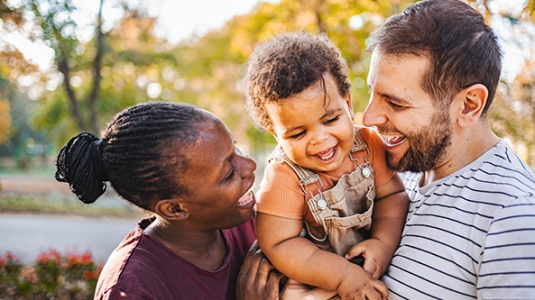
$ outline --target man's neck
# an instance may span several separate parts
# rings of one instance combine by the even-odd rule
[[[486,122],[477,125],[470,130],[466,130],[457,135],[452,138],[452,144],[450,145],[445,157],[440,164],[433,169],[424,173],[420,182],[420,186],[424,186],[448,176],[468,165],[480,157],[498,143],[499,139],[492,131]]]

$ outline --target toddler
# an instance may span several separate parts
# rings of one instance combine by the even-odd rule
[[[374,130],[354,125],[349,81],[346,72],[346,64],[339,51],[324,35],[313,35],[303,30],[279,35],[256,46],[249,59],[246,77],[247,89],[246,94],[248,111],[258,127],[271,133],[279,143],[269,160],[257,197],[257,237],[260,248],[277,269],[293,280],[327,290],[335,291],[342,299],[386,297],[387,289],[378,279],[386,270],[399,242],[408,207],[408,198],[398,174],[387,168],[383,141]],[[365,259],[362,267],[350,260],[358,257]]]

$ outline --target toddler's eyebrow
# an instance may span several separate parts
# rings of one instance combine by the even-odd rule
[[[337,108],[333,109],[327,109],[322,117],[323,118],[330,116],[339,112],[343,110],[343,108]]]

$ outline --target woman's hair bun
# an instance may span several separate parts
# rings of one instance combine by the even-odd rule
[[[92,203],[105,192],[107,187],[105,181],[109,180],[103,164],[102,155],[103,141],[93,134],[87,132],[83,132],[72,138],[59,152],[56,163],[57,170],[55,174],[56,180],[68,183],[73,193],[84,203]]]

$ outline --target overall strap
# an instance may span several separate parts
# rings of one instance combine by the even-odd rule
[[[359,133],[359,129],[357,128],[355,128],[355,139],[354,144],[351,150],[350,151],[351,153],[355,153],[362,150],[367,149],[367,145],[362,139]]]
[[[362,139],[359,133],[360,128],[355,128],[355,141],[353,146],[351,150],[350,151],[350,158],[358,163],[358,164],[360,168],[360,164],[357,158],[352,155],[355,153],[365,150],[367,153],[365,157],[364,156],[364,160],[367,164],[368,160],[369,155],[370,157],[370,152],[368,146]]]
[[[301,187],[305,193],[307,193],[305,187],[306,186],[319,181],[322,186],[321,181],[319,177],[316,173],[311,170],[302,167],[298,165],[291,160],[289,158],[280,146],[277,146],[276,148],[270,156],[268,161],[271,161],[273,159],[279,159],[283,161],[289,165],[294,171],[299,178]],[[367,144],[363,141],[359,133],[359,129],[355,127],[355,139],[354,144],[350,152],[352,154],[364,150],[368,151],[365,157],[366,163],[370,154]],[[355,160],[352,155],[350,155],[351,159]]]
[[[311,184],[320,180],[319,175],[308,169],[302,167],[296,164],[291,160],[289,158],[283,150],[278,146],[271,155],[269,161],[273,159],[279,159],[283,161],[291,167],[294,171],[300,180],[300,184],[303,190],[306,193],[304,186]]]

